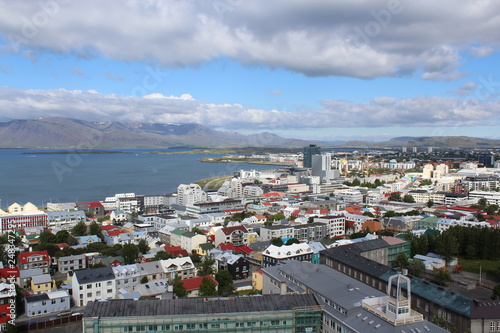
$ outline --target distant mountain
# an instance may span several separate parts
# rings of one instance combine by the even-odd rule
[[[493,140],[460,136],[446,137],[396,137],[384,142],[351,141],[345,142],[317,142],[295,139],[288,139],[268,132],[246,135],[232,131],[217,131],[199,124],[172,124],[129,122],[95,121],[88,121],[65,118],[52,118],[48,117],[26,120],[16,120],[0,123],[0,148],[74,148],[78,149],[93,148],[146,148],[187,147],[276,147],[299,148],[314,143],[324,147],[400,147],[405,146],[414,147],[446,147],[487,148],[500,147],[500,140]]]
[[[310,143],[308,141],[288,139],[266,132],[262,133],[246,135],[230,131],[217,131],[198,124],[166,124],[133,122],[87,121],[64,118],[52,118],[48,117],[26,120],[16,120],[0,123],[0,148],[75,148],[79,149],[92,148],[161,148],[177,146],[194,147],[300,147]]]

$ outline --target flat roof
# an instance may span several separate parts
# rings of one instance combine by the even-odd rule
[[[256,312],[279,311],[289,311],[295,308],[310,306],[318,306],[319,304],[316,299],[312,294],[299,294],[297,295],[271,295],[245,296],[230,298],[202,298],[204,297],[171,299],[164,300],[154,299],[120,300],[92,301],[88,303],[84,313],[84,318],[101,317],[122,317],[155,316],[170,316],[225,313],[241,313]]]

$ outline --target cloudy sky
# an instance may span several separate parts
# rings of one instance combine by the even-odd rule
[[[500,139],[499,125],[500,115],[500,1],[494,0],[356,0],[127,0],[52,0],[22,1],[0,0],[0,121],[48,116],[64,116],[78,119],[178,123],[195,122],[221,130],[233,130],[245,133],[268,131],[287,137],[334,140],[382,140],[397,136],[462,135]]]

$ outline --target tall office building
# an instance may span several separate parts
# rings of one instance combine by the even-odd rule
[[[307,147],[303,147],[303,164],[304,168],[311,168],[312,166],[312,156],[321,154],[321,147],[320,147],[316,145],[312,144]]]
[[[489,155],[485,154],[486,155],[478,155],[478,163],[482,164],[484,166],[490,167],[494,165],[495,160],[493,155]]]

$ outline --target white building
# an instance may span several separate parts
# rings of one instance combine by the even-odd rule
[[[89,301],[93,301],[107,299],[114,299],[116,292],[115,276],[111,267],[100,267],[102,268],[89,269],[91,268],[75,271],[72,280],[72,294],[76,306],[86,306]]]
[[[201,188],[198,184],[190,184],[188,185],[184,184],[180,184],[177,189],[177,201],[178,205],[185,206],[190,206],[196,203],[201,202],[205,202],[207,199],[207,195]]]

